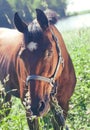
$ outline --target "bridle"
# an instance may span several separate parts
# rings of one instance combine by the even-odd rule
[[[36,80],[43,81],[48,83],[52,86],[52,90],[51,94],[53,94],[53,96],[56,92],[56,85],[57,87],[55,80],[56,77],[59,70],[60,65],[62,64],[63,69],[64,67],[64,60],[61,54],[61,51],[58,39],[54,34],[52,30],[51,29],[52,36],[56,44],[56,46],[58,54],[58,62],[56,66],[55,72],[54,72],[53,76],[50,77],[50,78],[38,75],[31,75],[27,76],[26,81],[26,86],[28,86],[28,83],[32,80]]]

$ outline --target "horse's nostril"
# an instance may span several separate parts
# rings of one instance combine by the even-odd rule
[[[44,101],[40,101],[39,104],[38,111],[41,112],[44,110],[45,106],[45,102]]]

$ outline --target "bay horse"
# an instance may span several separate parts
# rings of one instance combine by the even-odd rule
[[[16,27],[16,29],[1,28],[0,31],[0,79],[3,85],[3,80],[5,79],[8,74],[9,78],[5,85],[5,89],[6,93],[5,102],[10,102],[11,98],[11,94],[21,99],[22,103],[25,107],[27,120],[29,127],[30,130],[35,130],[33,126],[38,125],[37,118],[38,117],[43,116],[49,111],[50,107],[50,102],[51,98],[49,97],[55,97],[58,103],[61,107],[63,111],[64,118],[66,118],[68,110],[69,102],[70,98],[73,94],[76,82],[76,78],[74,69],[72,61],[64,43],[64,41],[60,33],[56,27],[52,24],[49,21],[47,17],[43,11],[39,9],[36,9],[36,19],[31,22],[31,23],[27,25],[19,16],[16,12],[14,18],[14,23]],[[32,117],[35,116],[35,120],[31,121],[31,117]]]

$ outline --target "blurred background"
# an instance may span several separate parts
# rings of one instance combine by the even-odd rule
[[[28,23],[32,21],[32,20],[35,16],[35,9],[38,8],[42,9],[43,10],[47,10],[49,9],[55,11],[57,14],[58,19],[60,19],[57,25],[60,29],[62,32],[62,30],[66,30],[74,28],[78,28],[84,26],[90,26],[90,0],[52,0],[54,1],[50,0],[0,0],[0,27],[6,27],[13,28],[14,26],[13,21],[14,13],[17,12],[18,12],[23,19]],[[68,22],[68,27],[67,25]]]

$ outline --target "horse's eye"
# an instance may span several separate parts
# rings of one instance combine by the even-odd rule
[[[54,35],[52,35],[52,40],[54,40]]]
[[[46,49],[45,56],[46,57],[48,57],[49,53],[48,49],[47,51]]]
[[[46,59],[47,58],[51,56],[52,56],[53,51],[51,50],[46,50],[45,55]]]

